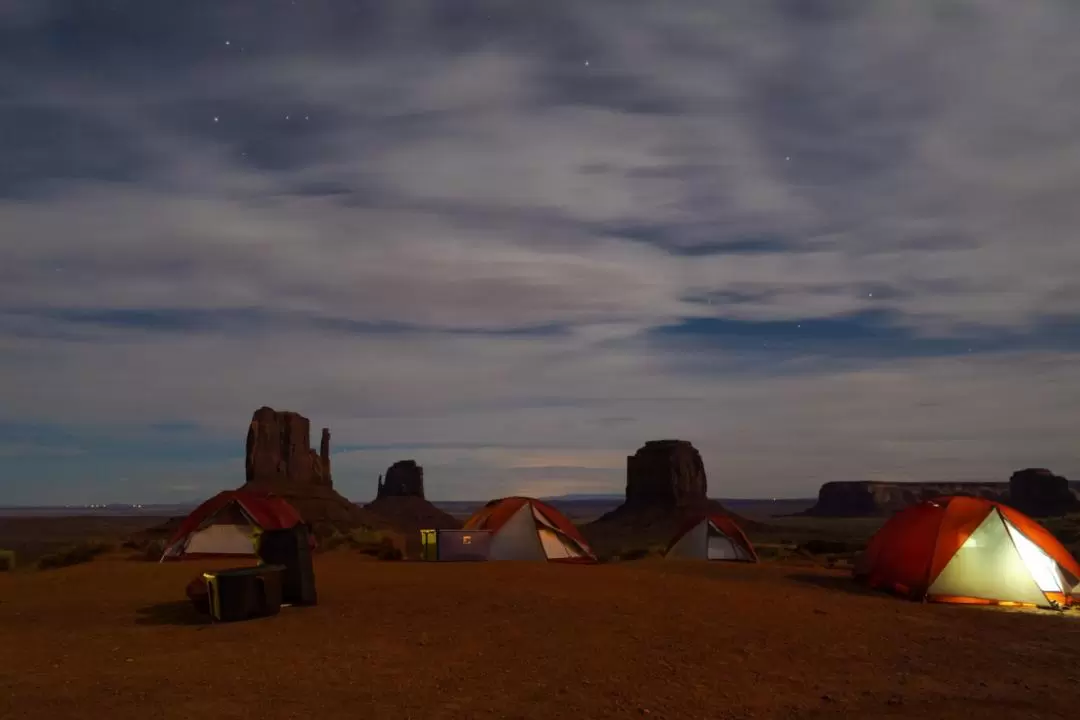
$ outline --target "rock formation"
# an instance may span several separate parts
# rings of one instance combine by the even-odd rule
[[[441,510],[425,499],[423,469],[415,460],[403,460],[394,463],[386,472],[384,482],[383,475],[379,477],[376,499],[364,506],[365,510],[372,512],[387,522],[390,527],[405,536],[407,552],[419,551],[421,529],[458,529],[462,524],[451,515]]]
[[[666,546],[675,532],[689,517],[705,511],[721,512],[732,517],[746,530],[757,529],[760,525],[735,516],[718,502],[707,498],[707,483],[703,460],[691,443],[680,440],[659,440],[648,442],[627,459],[626,499],[623,504],[582,528],[583,533],[598,553],[605,555],[633,550]]]
[[[821,517],[856,517],[886,515],[926,499],[944,495],[965,495],[985,498],[991,500],[1007,502],[1008,483],[913,483],[854,481],[836,481],[823,484],[819,490],[817,503],[804,514]]]
[[[328,429],[323,429],[318,453],[310,446],[310,421],[299,413],[285,411],[279,412],[266,406],[255,411],[248,429],[245,456],[246,482],[242,489],[274,493],[288,500],[298,511],[319,537],[360,527],[383,528],[387,523],[342,496],[333,489],[330,464],[330,434]]]
[[[319,454],[310,447],[310,420],[295,412],[279,412],[264,406],[254,412],[247,435],[245,457],[246,483],[295,486],[308,485],[332,486],[329,451],[329,429],[323,428]]]
[[[1077,498],[1068,481],[1045,470],[1031,469],[1015,472],[1010,482],[890,482],[846,481],[828,482],[821,486],[816,504],[804,514],[821,517],[851,517],[887,515],[923,500],[944,495],[963,495],[983,498],[1008,504],[1026,513],[1040,516],[1065,513],[1076,507]]]
[[[1056,475],[1047,469],[1037,468],[1029,468],[1013,473],[1009,481],[1009,490],[1010,504],[1022,512],[1035,517],[1059,516],[1072,512],[1080,511],[1080,501],[1071,489],[1068,479]]]
[[[707,483],[703,461],[697,449],[689,442],[680,440],[659,440],[648,442],[627,459],[626,505],[637,507],[687,508],[699,505],[705,501],[707,496]]]
[[[388,497],[415,497],[424,498],[424,485],[423,468],[417,464],[415,460],[396,461],[386,472],[385,482],[380,475],[377,491],[377,498]]]

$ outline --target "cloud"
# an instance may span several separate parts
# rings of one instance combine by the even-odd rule
[[[125,8],[134,34],[103,20],[53,51],[37,41],[92,11],[70,3],[4,3],[0,39],[12,59],[0,69],[0,195],[0,420],[67,425],[78,440],[92,427],[117,439],[157,423],[194,426],[196,440],[169,438],[191,456],[202,441],[214,462],[189,470],[221,483],[237,465],[216,465],[254,407],[267,403],[299,410],[334,428],[336,444],[394,447],[343,453],[341,482],[358,491],[409,447],[452,495],[619,483],[621,459],[648,438],[672,435],[693,438],[730,494],[806,494],[819,480],[843,477],[997,477],[1021,463],[1068,466],[1075,357],[1080,298],[1080,249],[1071,238],[1080,221],[1080,85],[1076,9],[1060,1],[955,3],[948,9],[877,2],[855,5],[746,2],[724,5],[682,0],[674,4],[556,3],[528,9],[475,1],[452,10],[422,2],[307,8],[272,3],[255,15],[227,7]],[[180,461],[155,443],[146,483],[161,489]]]
[[[0,443],[0,457],[6,458],[19,457],[72,457],[81,455],[85,452],[81,448],[66,447],[58,447],[28,443]]]

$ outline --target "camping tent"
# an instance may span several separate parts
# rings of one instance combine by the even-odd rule
[[[665,558],[678,559],[726,560],[730,561],[757,562],[758,558],[752,545],[741,529],[730,517],[715,512],[700,515],[687,522],[673,538],[665,554]]]
[[[465,524],[464,530],[486,530],[492,532],[488,556],[489,560],[545,560],[567,562],[595,562],[595,555],[578,529],[556,509],[538,500],[522,497],[511,497],[491,501],[473,515]]]
[[[898,512],[877,532],[856,564],[855,574],[872,586],[913,598],[944,602],[1032,605],[1042,607],[1055,607],[1072,603],[1070,592],[1080,580],[1080,566],[1065,548],[1041,525],[1013,508],[980,498],[951,496],[922,502]]]
[[[297,511],[284,499],[272,495],[245,491],[225,491],[209,499],[195,509],[180,525],[168,543],[161,560],[223,556],[255,556],[258,535],[265,530],[289,529],[304,522]]]

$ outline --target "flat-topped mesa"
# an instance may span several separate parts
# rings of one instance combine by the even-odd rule
[[[1060,516],[1080,509],[1080,500],[1070,487],[1069,481],[1064,477],[1056,475],[1048,469],[1040,468],[1029,468],[1013,473],[1009,481],[1009,502],[1015,508],[1031,516],[1038,517]]]
[[[330,435],[328,429],[323,428],[319,453],[310,447],[310,421],[298,413],[286,411],[279,412],[264,406],[254,412],[247,435],[245,455],[246,482],[276,487],[320,486],[330,488],[332,484],[330,464]]]
[[[415,497],[424,498],[424,484],[423,469],[414,459],[396,461],[386,472],[385,480],[380,476],[376,499],[386,497]]]
[[[640,507],[663,508],[686,508],[706,503],[707,483],[703,460],[695,447],[689,441],[675,440],[657,440],[648,442],[627,459],[626,506],[634,508]]]
[[[1008,484],[999,482],[899,482],[877,481],[833,481],[823,484],[819,490],[817,503],[803,514],[822,517],[863,517],[887,515],[921,501],[947,495],[963,495],[979,497],[994,501],[1007,501]]]
[[[1007,504],[1027,514],[1039,517],[1066,514],[1080,509],[1079,485],[1044,469],[1032,468],[1015,472],[1008,482],[892,482],[870,481],[834,481],[823,484],[819,491],[817,503],[804,514],[823,517],[850,517],[887,515],[916,503],[939,496],[952,495],[973,496]]]

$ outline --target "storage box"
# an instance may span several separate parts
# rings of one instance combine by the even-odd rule
[[[255,567],[238,568],[203,573],[207,586],[211,617],[216,621],[227,622],[274,615],[279,612],[282,602],[282,577],[285,567],[278,565],[262,565]]]
[[[491,541],[491,532],[484,530],[421,530],[422,551],[421,556],[423,560],[440,561],[488,561]]]

